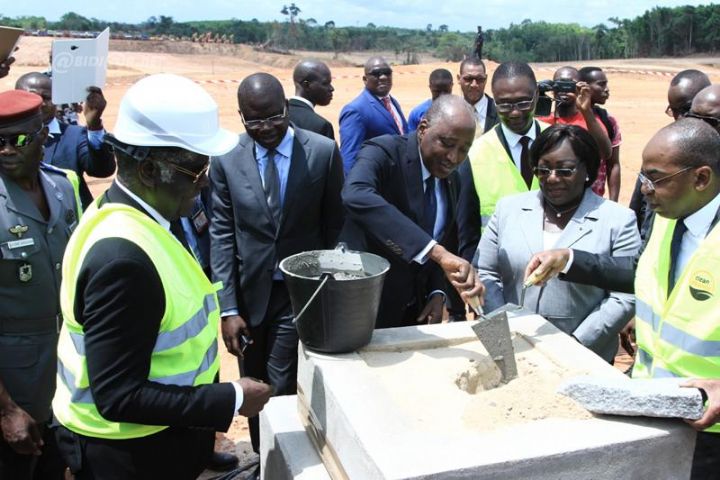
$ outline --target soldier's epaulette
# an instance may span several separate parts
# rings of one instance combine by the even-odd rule
[[[54,166],[41,161],[40,165],[40,169],[45,171],[47,172],[56,173],[61,175],[65,177],[67,177],[67,172],[63,169]]]

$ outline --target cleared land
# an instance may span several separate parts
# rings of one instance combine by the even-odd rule
[[[326,107],[319,107],[318,112],[330,120],[338,131],[337,121],[341,108],[355,97],[362,89],[362,69],[357,67],[371,54],[357,53],[342,54],[336,59],[332,53],[307,54],[302,51],[292,55],[267,54],[255,51],[250,47],[239,45],[204,45],[185,42],[140,42],[112,40],[109,60],[108,83],[104,89],[108,104],[104,117],[105,126],[111,131],[116,119],[120,99],[131,84],[146,75],[163,72],[180,74],[201,82],[220,105],[221,125],[238,133],[243,129],[237,110],[236,92],[239,81],[251,73],[263,70],[281,79],[287,96],[293,95],[292,68],[301,57],[314,56],[327,61],[331,66],[335,90],[333,103]],[[653,133],[672,120],[663,113],[667,105],[666,93],[671,76],[685,68],[697,68],[709,74],[713,82],[720,80],[720,58],[697,57],[677,59],[602,60],[590,63],[606,69],[610,84],[611,95],[606,107],[618,119],[623,137],[621,157],[623,183],[619,202],[628,204],[640,165],[642,150]],[[457,74],[458,64],[438,61],[430,57],[421,57],[422,65],[400,66],[404,57],[388,52],[387,57],[390,62],[396,63],[393,94],[400,102],[406,115],[417,104],[429,97],[427,77],[435,68],[446,68]],[[15,80],[21,73],[46,70],[51,38],[23,37],[10,76],[0,80],[0,91],[13,88]],[[237,442],[238,454],[251,452],[245,419],[236,418],[228,434],[220,435],[223,448],[231,451]],[[221,378],[230,380],[238,378],[237,362],[223,347]],[[551,78],[554,71],[561,64],[534,64],[538,79]],[[90,179],[89,183],[95,195],[101,192],[110,184],[110,179]],[[490,75],[497,64],[490,62],[488,67]],[[586,65],[569,62],[572,66],[580,67]],[[457,84],[454,93],[460,94]]]

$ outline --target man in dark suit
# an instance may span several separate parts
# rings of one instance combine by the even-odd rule
[[[111,187],[83,217],[68,245],[63,263],[63,283],[60,291],[63,321],[58,348],[58,382],[52,406],[57,422],[58,445],[75,478],[89,479],[162,478],[195,479],[203,470],[211,453],[216,430],[226,431],[236,413],[255,416],[270,397],[270,387],[245,377],[235,382],[212,383],[219,367],[218,346],[219,310],[216,289],[204,275],[190,252],[177,220],[191,211],[196,196],[207,183],[208,155],[225,153],[236,145],[237,139],[231,132],[218,128],[217,104],[200,86],[188,79],[168,74],[148,76],[131,87],[122,99],[113,141],[120,172]]]
[[[44,121],[49,131],[44,150],[44,162],[57,167],[74,171],[77,175],[80,183],[80,198],[84,209],[92,202],[92,196],[84,178],[85,173],[91,176],[103,178],[111,176],[115,171],[116,163],[110,147],[103,143],[105,132],[102,121],[102,115],[106,106],[106,101],[100,88],[90,87],[83,111],[87,127],[69,125],[59,122],[56,117],[57,106],[52,102],[52,79],[46,75],[38,72],[31,72],[20,77],[16,83],[16,88],[40,95],[43,99],[43,109]]]
[[[496,125],[499,121],[494,100],[485,93],[485,89],[487,78],[486,68],[483,61],[479,57],[471,56],[461,62],[457,79],[462,91],[463,97],[468,104],[472,107],[475,115],[477,126],[475,135],[478,137]]]
[[[342,164],[336,144],[323,136],[290,125],[284,92],[278,80],[267,73],[256,73],[243,80],[238,89],[240,114],[247,133],[241,135],[238,146],[227,154],[212,159],[210,172],[211,184],[211,263],[214,280],[223,282],[224,288],[219,294],[221,308],[223,337],[230,352],[241,357],[239,363],[243,376],[255,377],[270,383],[278,395],[294,394],[296,390],[297,348],[298,339],[288,292],[278,265],[283,258],[304,251],[334,247],[343,219],[340,195],[343,181]],[[250,418],[251,439],[256,452],[259,445],[258,418]],[[243,354],[240,344],[243,335],[252,341]]]
[[[354,164],[363,141],[386,134],[399,135],[407,134],[408,126],[399,103],[390,94],[393,84],[392,69],[383,57],[372,57],[365,63],[363,79],[365,87],[361,94],[350,103],[344,106],[341,112],[339,120],[340,128],[340,149],[343,160],[346,176]]]
[[[445,292],[444,273],[465,297],[481,295],[483,287],[469,263],[447,251],[441,244],[455,233],[459,177],[455,170],[465,159],[474,137],[475,123],[472,113],[461,98],[445,94],[435,100],[415,132],[406,136],[384,136],[368,141],[358,155],[356,167],[351,171],[343,191],[343,201],[348,217],[341,237],[351,248],[378,254],[388,259],[391,266],[385,281],[376,326],[380,328],[412,325],[421,322],[437,323],[441,321]]]
[[[294,68],[293,79],[295,86],[295,95],[289,99],[289,111],[290,121],[297,127],[314,132],[335,140],[334,131],[331,123],[314,111],[315,105],[326,106],[332,101],[333,93],[332,78],[330,70],[325,63],[315,60],[307,59],[302,61]]]

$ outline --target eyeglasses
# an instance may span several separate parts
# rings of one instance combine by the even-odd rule
[[[687,118],[693,118],[701,120],[706,122],[712,127],[717,129],[720,124],[720,118],[709,116],[700,115],[690,111],[684,116]]]
[[[554,173],[558,177],[562,178],[566,178],[570,177],[577,171],[577,167],[571,168],[559,168],[553,169],[545,167],[534,167],[533,170],[534,174],[539,178],[544,178],[549,176]]]
[[[527,111],[531,109],[535,100],[529,100],[513,103],[504,103],[496,104],[496,110],[501,113],[510,113],[516,109],[520,111]]]
[[[367,72],[367,75],[370,75],[374,77],[379,78],[384,75],[385,76],[391,76],[393,72],[391,68],[378,68],[380,69],[376,69],[369,71],[371,72]]]
[[[210,166],[209,162],[198,172],[191,171],[171,162],[164,160],[159,160],[165,163],[173,169],[183,174],[187,175],[193,179],[192,183],[195,184],[206,174]]]
[[[487,75],[479,75],[473,76],[467,75],[469,76],[461,76],[461,79],[466,83],[470,84],[474,81],[478,83],[482,83],[486,82],[487,78]]]
[[[656,191],[656,185],[669,179],[675,176],[690,170],[695,167],[685,167],[685,168],[655,180],[652,180],[648,177],[642,171],[638,173],[638,177],[642,185],[646,187],[650,192]]]
[[[691,103],[687,103],[680,107],[681,108],[673,109],[669,104],[665,110],[665,114],[669,116],[674,118],[678,118],[686,116],[690,112],[691,108]]]
[[[286,119],[287,115],[287,105],[283,109],[283,113],[262,119],[254,120],[246,120],[241,111],[240,113],[241,119],[247,130],[248,129],[257,129],[262,127],[265,123],[269,123],[273,125],[278,125],[282,123]]]
[[[36,132],[30,134],[26,133],[12,135],[6,136],[0,136],[0,148],[10,145],[15,148],[22,148],[27,146],[34,141],[34,139],[43,131],[44,125]]]

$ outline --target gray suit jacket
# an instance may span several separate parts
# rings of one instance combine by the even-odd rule
[[[332,140],[315,133],[295,128],[295,136],[280,226],[276,226],[267,204],[254,152],[254,141],[246,134],[240,135],[238,146],[229,153],[211,160],[210,174],[211,186],[211,265],[213,281],[223,281],[223,289],[218,293],[221,311],[236,309],[250,325],[257,326],[262,322],[268,305],[272,283],[272,275],[281,259],[299,252],[334,247],[343,222],[343,213],[340,195],[343,182],[342,163],[337,146]]]
[[[543,213],[542,194],[539,190],[503,198],[497,205],[496,210],[483,234],[478,249],[478,272],[486,288],[486,310],[492,310],[509,302],[519,304],[525,267],[533,254],[545,250],[543,243]],[[634,315],[634,296],[580,284],[553,279],[543,287],[529,287],[526,293],[525,307],[542,315],[561,330],[574,336],[584,345],[608,361],[612,360],[617,350],[617,334]],[[618,256],[631,256],[636,254],[641,244],[634,212],[614,202],[605,200],[586,188],[582,202],[553,248],[572,248],[594,253]]]

